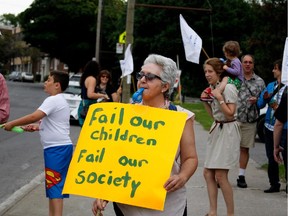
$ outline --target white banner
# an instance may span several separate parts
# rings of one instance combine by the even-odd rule
[[[122,75],[121,79],[122,78],[126,76],[129,75],[133,72],[134,68],[133,59],[131,51],[131,44],[129,44],[126,49],[124,57],[124,60],[120,60],[120,66],[122,71]]]
[[[180,15],[180,25],[182,38],[185,51],[186,60],[191,62],[199,64],[199,60],[202,47],[202,40],[192,28],[190,27],[189,26],[181,14]]]
[[[286,39],[284,49],[282,64],[281,75],[281,82],[286,85],[288,85],[288,37],[286,37]]]

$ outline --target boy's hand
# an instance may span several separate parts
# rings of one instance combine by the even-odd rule
[[[4,124],[3,125],[4,130],[9,131],[11,131],[14,126],[14,125],[8,122],[7,122]]]
[[[30,124],[32,125],[28,125],[21,127],[25,130],[24,131],[32,132],[37,131],[39,131],[39,126],[37,125]]]

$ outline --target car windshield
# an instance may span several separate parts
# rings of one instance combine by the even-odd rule
[[[70,79],[70,81],[80,81],[80,78],[82,77],[78,76],[72,76]]]
[[[69,94],[80,95],[81,94],[81,90],[80,86],[68,86],[66,90],[63,92]]]
[[[13,75],[19,75],[20,73],[21,72],[14,71],[10,74]]]

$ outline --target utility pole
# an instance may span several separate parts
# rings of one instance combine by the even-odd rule
[[[133,47],[133,40],[134,22],[134,14],[135,4],[135,0],[128,0],[127,10],[126,23],[126,37],[125,48],[129,45],[127,44],[131,44],[131,47]],[[125,103],[129,103],[130,101],[130,90],[131,84],[129,83],[128,85],[127,81],[127,77],[130,75],[123,77],[122,95],[122,102]]]
[[[100,41],[101,25],[102,9],[102,0],[98,0],[98,10],[97,19],[96,36],[96,43],[95,56],[95,60],[99,63],[100,63],[99,60],[99,55],[100,45]]]

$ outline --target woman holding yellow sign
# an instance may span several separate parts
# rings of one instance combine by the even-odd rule
[[[143,215],[147,216],[151,215],[156,216],[181,216],[187,214],[185,211],[186,203],[187,199],[185,185],[196,170],[198,165],[198,159],[195,145],[194,126],[194,113],[182,108],[182,107],[171,104],[168,97],[171,95],[176,78],[176,73],[177,69],[176,64],[173,60],[160,55],[152,54],[147,57],[139,73],[137,73],[137,85],[138,89],[142,89],[142,101],[138,104],[163,109],[168,109],[187,113],[186,122],[180,140],[170,176],[167,180],[163,182],[163,186],[167,193],[163,211],[156,210],[135,206],[119,203],[117,204],[123,213],[123,215],[128,215],[139,216]],[[93,215],[99,215],[100,212],[103,211],[108,203],[108,201],[100,199],[96,199],[93,204],[92,209]],[[167,147],[169,148],[169,143],[167,143]]]

